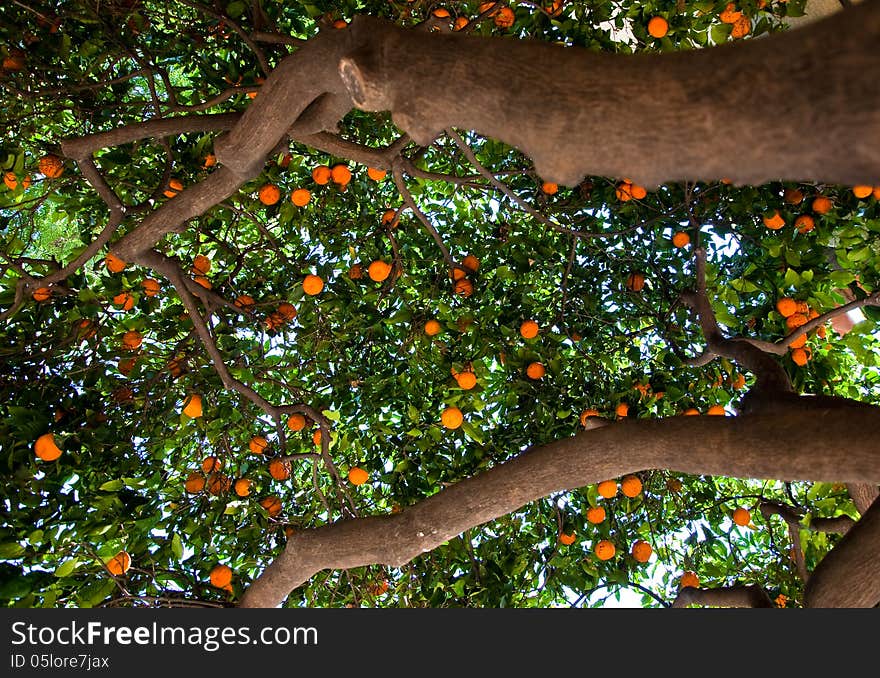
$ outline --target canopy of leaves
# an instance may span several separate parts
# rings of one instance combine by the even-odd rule
[[[750,377],[723,359],[693,368],[684,359],[701,351],[702,335],[678,295],[693,285],[693,248],[708,249],[708,289],[724,332],[775,343],[789,332],[775,302],[789,296],[820,315],[876,289],[880,279],[880,189],[861,199],[849,187],[771,183],[759,187],[696,183],[665,185],[639,199],[621,200],[620,177],[591,177],[580,185],[546,193],[529,160],[511,148],[463,130],[456,132],[495,181],[488,181],[449,133],[428,147],[406,146],[404,184],[368,178],[367,167],[299,144],[277,150],[258,178],[159,244],[188,273],[205,276],[216,297],[201,309],[229,373],[274,405],[307,406],[315,414],[299,432],[277,424],[240,392],[225,387],[171,282],[140,266],[110,273],[103,251],[55,286],[46,301],[27,299],[0,327],[0,475],[5,518],[0,533],[0,601],[17,606],[232,604],[285,544],[286,533],[357,515],[395,512],[534,446],[576,433],[587,408],[613,420],[624,403],[631,418],[671,417],[721,404],[730,417]],[[68,139],[161,117],[245,111],[270,68],[299,43],[358,13],[380,15],[407,27],[426,21],[437,6],[422,1],[268,2],[25,0],[0,6],[1,97],[0,166],[0,310],[12,309],[20,278],[45,276],[75,258],[109,221],[108,208],[71,160],[57,179],[40,172],[38,161]],[[596,606],[627,589],[651,607],[673,600],[682,572],[693,569],[705,586],[756,583],[796,604],[803,586],[793,554],[801,550],[810,570],[839,538],[805,529],[811,516],[857,515],[844,486],[685,476],[645,469],[638,497],[601,498],[594,486],[546,498],[454,539],[399,569],[375,567],[321,573],[287,599],[290,606]],[[513,26],[496,26],[495,3],[447,2],[451,17],[475,20],[464,28],[502,41],[529,38],[619,52],[691,50],[737,39],[720,17],[726,2],[512,2]],[[94,161],[128,210],[115,240],[165,200],[171,178],[191,186],[214,171],[210,159],[217,133],[193,132],[101,149]],[[880,341],[877,310],[866,306],[850,332],[821,329],[807,338],[812,359],[799,367],[788,352],[780,358],[799,392],[833,394],[880,404]],[[339,137],[377,149],[401,136],[387,115],[351,112],[341,121]],[[785,28],[781,19],[801,13],[799,3],[746,2],[737,5],[749,21],[748,39]],[[227,478],[253,481],[245,498],[224,487],[191,493],[183,485],[208,456],[217,457]],[[806,517],[794,545],[784,522],[756,510],[763,497],[790,504]],[[34,458],[34,440],[50,431],[64,452],[56,462]],[[316,184],[311,170],[342,163],[352,172],[350,182]],[[219,562],[235,572],[231,591],[210,587],[208,573]],[[116,578],[103,565],[121,549],[131,554],[132,568]],[[292,454],[290,478],[272,478],[269,459]],[[388,279],[374,283],[366,269],[376,259],[393,265]],[[452,431],[439,417],[448,406],[460,407],[465,423]],[[204,416],[190,419],[181,409],[193,392],[202,397]],[[648,541],[654,553],[644,565],[629,554],[636,540]],[[269,182],[281,189],[280,202],[264,206],[257,191]],[[646,26],[653,15],[669,20],[666,37],[651,38]],[[599,561],[592,549],[603,538],[616,544],[616,556]],[[312,273],[326,283],[318,295],[304,294],[302,281]],[[324,459],[313,436],[322,420],[331,439]],[[752,525],[735,526],[730,517],[739,505],[752,510]],[[602,505],[608,517],[597,526],[586,521],[587,509]],[[354,486],[345,477],[356,465],[370,474],[366,483]],[[135,329],[144,339],[135,351],[124,348],[122,336]],[[520,337],[520,324],[532,318],[540,328],[536,338]],[[471,369],[476,387],[462,389],[453,374]],[[773,231],[761,219],[776,209],[786,225]],[[279,496],[283,511],[271,516],[260,500]],[[455,275],[473,284],[472,295],[455,294]],[[289,199],[301,187],[312,193],[304,208]],[[633,291],[626,282],[635,271],[644,275],[644,289]],[[254,435],[269,441],[261,456],[248,449]],[[812,231],[793,226],[802,213],[814,218]],[[525,374],[534,361],[547,369],[539,380]],[[210,259],[209,271],[191,270],[198,255]],[[812,203],[821,194],[832,207],[820,215]],[[276,315],[282,302],[295,306],[295,318]],[[676,248],[672,235],[687,232],[691,244]],[[160,282],[158,295],[144,293],[148,277]],[[425,334],[430,319],[440,322],[439,334]],[[469,254],[479,263],[455,272]],[[235,307],[242,294],[256,303]],[[557,540],[574,531],[574,544]]]

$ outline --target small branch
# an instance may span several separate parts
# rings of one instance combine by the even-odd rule
[[[442,254],[444,259],[450,268],[454,268],[457,264],[453,259],[441,236],[415,202],[410,192],[406,186],[401,170],[399,166],[395,166],[392,173],[395,184],[403,199],[405,205],[410,208],[423,226],[436,242]]]

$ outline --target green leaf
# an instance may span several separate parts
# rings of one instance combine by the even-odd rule
[[[72,558],[65,561],[55,569],[54,576],[60,578],[66,577],[73,573],[79,563],[78,558]]]
[[[0,560],[10,559],[14,559],[22,555],[25,551],[25,547],[18,543],[14,542],[0,543]]]
[[[172,552],[178,560],[182,559],[184,550],[179,534],[175,533],[172,538],[171,543]]]
[[[117,492],[125,487],[125,483],[120,479],[108,481],[100,485],[98,489],[102,491],[113,492]]]

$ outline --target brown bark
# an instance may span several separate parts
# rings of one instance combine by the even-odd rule
[[[735,608],[771,608],[776,607],[761,586],[753,585],[742,585],[719,588],[702,588],[686,587],[680,590],[671,607],[676,608],[683,608],[694,604],[704,606]]]
[[[532,158],[541,177],[574,187],[586,174],[627,178],[649,186],[672,180],[730,178],[738,183],[759,185],[771,179],[808,180],[845,184],[880,183],[880,90],[870,77],[856,77],[880,70],[880,3],[872,0],[814,24],[764,39],[748,40],[715,48],[667,54],[616,55],[529,41],[477,37],[458,34],[426,35],[391,26],[375,18],[357,17],[351,27],[361,46],[341,61],[340,71],[356,106],[369,111],[391,110],[394,122],[418,143],[427,144],[442,130],[453,125],[508,142]]]
[[[876,482],[880,475],[880,440],[875,433],[880,425],[880,408],[844,410],[787,411],[770,415],[760,414],[738,417],[680,417],[658,420],[628,420],[581,433],[529,451],[501,465],[449,487],[398,514],[346,520],[294,534],[284,550],[243,595],[243,607],[271,607],[280,604],[289,592],[323,569],[350,568],[370,564],[401,565],[468,529],[516,510],[527,503],[551,493],[576,488],[629,473],[658,468],[694,474],[839,482]],[[847,439],[846,449],[836,451],[821,442]]]
[[[877,498],[880,494],[877,485],[852,483],[847,485],[847,489],[856,508],[860,514],[864,514]]]
[[[880,604],[880,531],[880,501],[875,501],[835,547],[826,555],[815,569],[806,586],[804,594],[805,606],[814,608],[865,607],[874,607]]]

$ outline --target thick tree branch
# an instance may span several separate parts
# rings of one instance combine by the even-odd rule
[[[243,607],[277,606],[290,592],[323,568],[348,568],[377,563],[399,566],[468,529],[513,511],[540,497],[646,469],[662,468],[690,474],[797,480],[875,482],[880,478],[880,439],[876,435],[880,422],[879,408],[844,410],[809,410],[731,417],[677,417],[659,420],[627,420],[578,434],[529,451],[501,465],[453,485],[398,514],[342,521],[295,534],[282,554],[255,581],[242,599]],[[839,436],[848,440],[845,453],[833,454],[815,441]]]
[[[676,608],[683,608],[693,604],[704,606],[732,608],[771,608],[776,607],[762,587],[755,585],[743,585],[721,588],[704,588],[686,587],[680,590],[671,607]]]

